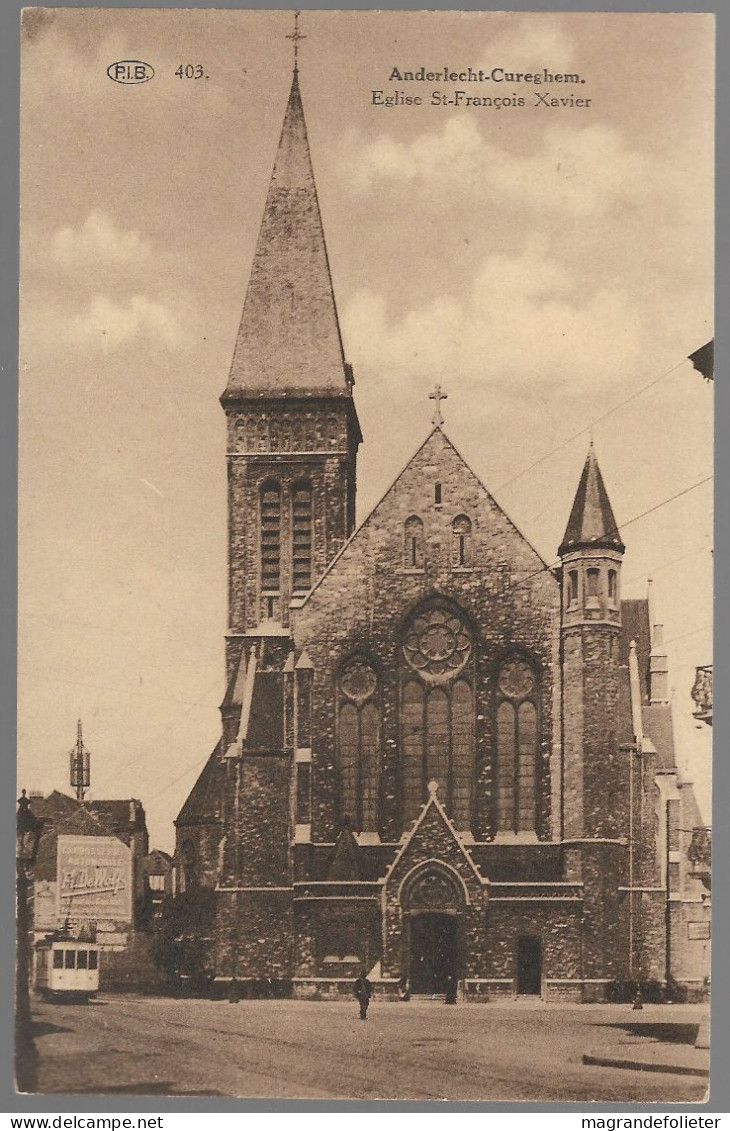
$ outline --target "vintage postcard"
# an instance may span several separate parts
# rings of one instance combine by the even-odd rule
[[[708,1096],[711,897],[714,18],[710,14],[80,9],[28,7],[22,17],[18,954],[17,1089],[42,1094],[572,1102],[700,1102]]]

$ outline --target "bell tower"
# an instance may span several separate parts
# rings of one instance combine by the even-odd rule
[[[296,64],[260,229],[227,386],[220,400],[227,417],[229,540],[229,680],[238,665],[241,637],[288,635],[290,602],[306,594],[355,528],[356,451],[362,438],[352,393],[354,381],[351,367],[345,360],[311,159]]]
[[[564,710],[563,834],[566,840],[614,838],[621,835],[623,805],[618,794],[625,783],[625,755],[620,753],[617,726],[619,695],[620,573],[624,549],[594,450],[591,442],[559,553],[562,564],[562,635]]]

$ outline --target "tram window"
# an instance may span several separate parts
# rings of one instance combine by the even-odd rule
[[[76,951],[69,949],[64,951],[64,967],[67,969],[75,969],[75,965]]]
[[[98,965],[98,951],[89,951],[89,957],[88,968],[92,970],[96,970]]]
[[[53,969],[63,969],[63,951],[59,950],[53,951]]]
[[[77,953],[77,969],[87,969],[88,965],[88,951],[84,950],[79,950]]]

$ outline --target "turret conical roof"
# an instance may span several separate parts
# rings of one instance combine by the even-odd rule
[[[621,539],[592,443],[591,443],[581,476],[563,540],[559,550],[561,556],[570,551],[590,546],[613,549],[623,554],[625,547]]]
[[[224,400],[228,398],[299,395],[351,395],[351,379],[345,362],[297,74],[295,70],[270,184]]]

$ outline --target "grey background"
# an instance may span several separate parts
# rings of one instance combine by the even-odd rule
[[[12,1079],[13,1043],[14,895],[13,835],[15,802],[21,783],[15,781],[16,598],[17,584],[17,295],[19,38],[21,2],[6,0],[0,8],[0,134],[3,158],[0,170],[0,289],[0,562],[0,731],[4,753],[4,820],[0,824],[0,959],[4,976],[0,982],[0,1107],[3,1112],[138,1112],[142,1113],[268,1111],[431,1111],[590,1112],[589,1105],[469,1103],[267,1101],[79,1096],[15,1097]],[[610,4],[529,0],[485,4],[430,2],[429,8],[516,11],[611,11],[715,12],[718,48],[716,199],[725,205],[717,210],[717,312],[728,309],[730,246],[728,155],[728,32],[730,13],[721,3],[632,3]],[[715,511],[716,637],[714,663],[715,700],[721,703],[727,686],[729,630],[727,569],[730,534],[730,472],[726,447],[730,414],[727,375],[727,326],[716,329],[718,366],[716,384],[716,507]],[[684,1111],[690,1114],[730,1111],[730,1082],[727,1072],[730,1001],[728,967],[728,875],[721,865],[715,869],[713,903],[712,1095],[706,1105],[673,1105],[659,1108],[659,1112]],[[716,861],[726,858],[729,834],[726,798],[730,795],[727,712],[719,711],[715,731],[713,823]],[[253,8],[292,9],[290,3],[160,3],[138,0],[134,3],[55,3],[52,7],[223,8]],[[659,1113],[653,1105],[601,1105],[600,1111]],[[302,3],[303,9],[372,8],[366,3]],[[379,3],[380,8],[419,10],[423,3]]]

